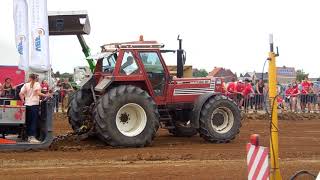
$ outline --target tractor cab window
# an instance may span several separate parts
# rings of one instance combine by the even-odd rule
[[[157,52],[140,52],[140,56],[141,60],[144,65],[145,70],[152,85],[154,92],[156,96],[160,96],[164,94],[163,93],[165,85],[165,73],[164,68],[161,62]]]
[[[117,57],[117,53],[113,53],[109,55],[104,57],[103,58],[102,63],[103,61],[102,66],[102,71],[108,73],[113,73],[115,66]]]
[[[120,74],[126,75],[137,74],[139,73],[139,68],[133,55],[132,52],[128,51],[124,53],[122,61],[120,70]]]

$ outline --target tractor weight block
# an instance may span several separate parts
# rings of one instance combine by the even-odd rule
[[[86,11],[57,11],[53,12],[49,12],[48,15],[49,31],[49,35],[78,35],[85,34],[89,35],[91,30],[89,19],[88,15]]]

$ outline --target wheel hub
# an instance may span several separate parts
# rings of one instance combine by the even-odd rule
[[[120,122],[124,124],[128,123],[128,122],[130,119],[129,114],[125,113],[122,113],[120,116]]]
[[[217,126],[221,126],[222,125],[224,121],[224,117],[223,114],[219,113],[218,113],[214,115],[213,116],[212,123]]]
[[[221,134],[226,133],[232,128],[234,121],[234,117],[232,112],[229,108],[225,107],[220,107],[216,109],[215,109],[212,114],[211,117],[211,124],[214,131]]]
[[[116,125],[118,129],[123,135],[131,137],[139,135],[145,128],[147,123],[147,118],[145,110],[139,105],[135,103],[130,103],[123,105],[118,111],[116,117]]]

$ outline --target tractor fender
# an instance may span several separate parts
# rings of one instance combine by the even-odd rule
[[[103,78],[94,88],[94,90],[100,93],[104,93],[108,87],[112,84],[113,80],[113,78],[111,79]]]
[[[199,128],[199,125],[200,113],[204,104],[212,97],[216,96],[217,95],[221,95],[221,93],[207,93],[200,95],[196,100],[193,107],[192,114],[191,122],[190,122],[192,127],[197,128]]]

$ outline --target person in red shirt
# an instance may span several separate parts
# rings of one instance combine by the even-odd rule
[[[246,110],[248,106],[249,105],[249,101],[251,97],[250,96],[251,93],[253,93],[253,89],[251,84],[249,80],[250,79],[245,79],[245,82],[243,87],[242,94],[244,98],[243,97],[244,101],[244,106]]]
[[[236,100],[237,95],[236,94],[236,89],[237,83],[235,82],[235,78],[232,78],[231,82],[228,83],[226,90],[227,92],[226,91],[227,96],[234,100]]]
[[[236,91],[236,85],[237,85],[234,78],[233,80],[232,78],[232,81],[228,83],[227,88],[227,92],[230,93],[235,93]]]
[[[290,92],[290,106],[293,112],[297,112],[297,97],[300,93],[298,85],[295,81],[292,85],[292,88]]]
[[[236,91],[237,97],[238,107],[239,105],[240,109],[243,104],[243,96],[242,92],[243,92],[245,86],[244,85],[243,81],[241,80],[239,80],[236,85]]]
[[[278,109],[282,109],[283,110],[284,109],[283,98],[280,96],[277,97]]]
[[[309,94],[308,94],[310,90],[311,84],[308,80],[308,77],[305,77],[304,81],[301,82],[301,87],[302,87],[300,99],[301,107],[302,112],[305,112],[306,104],[308,107],[309,112],[311,109],[311,103]]]
[[[291,84],[288,84],[288,86],[286,90],[285,91],[285,101],[286,107],[289,107],[291,112],[292,112],[292,109],[290,101],[290,97],[293,89]]]
[[[43,80],[41,84],[41,92],[45,94],[47,94],[49,91],[49,86],[47,80]]]
[[[242,92],[244,97],[248,97],[249,94],[253,92],[253,90],[252,85],[251,85],[249,80],[247,78],[245,81],[244,87]]]

